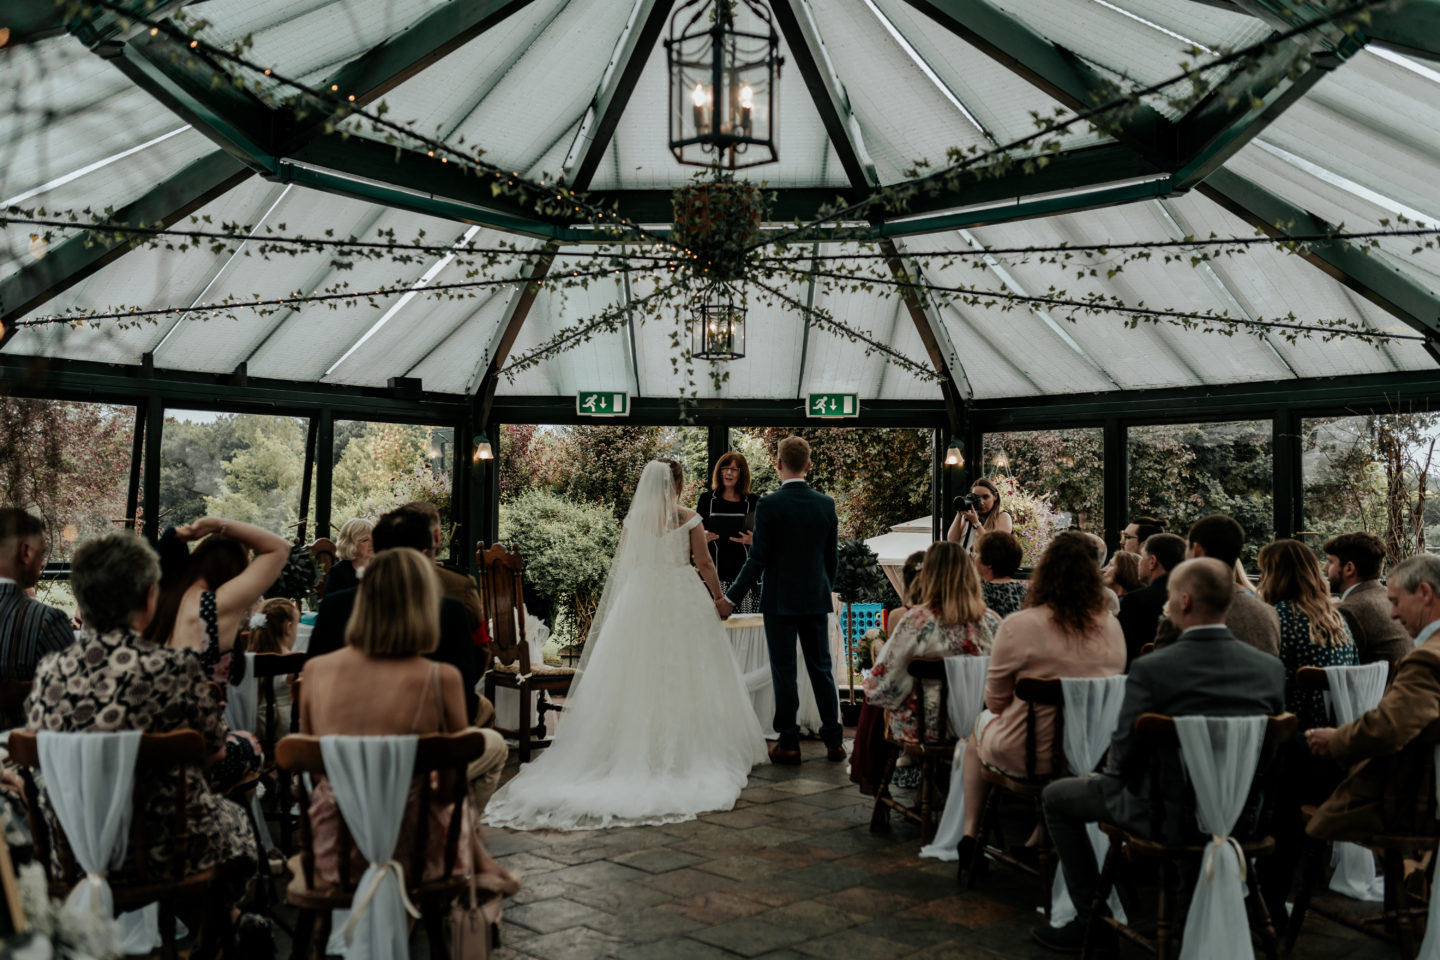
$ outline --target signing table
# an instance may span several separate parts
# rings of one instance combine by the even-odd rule
[[[775,700],[762,614],[733,615],[724,624],[738,665],[765,737],[772,740],[779,737],[773,728]],[[798,723],[802,732],[819,733],[820,718],[812,685],[797,641],[796,664],[799,700]],[[840,655],[837,651],[835,623],[832,615],[831,646],[832,664],[841,664]]]

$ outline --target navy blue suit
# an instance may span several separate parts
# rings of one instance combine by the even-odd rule
[[[838,562],[838,522],[833,500],[811,489],[804,481],[792,481],[757,502],[753,541],[747,560],[726,596],[737,607],[763,574],[759,608],[764,618],[775,699],[774,725],[781,749],[799,749],[796,645],[797,639],[813,686],[822,723],[820,734],[827,746],[839,747],[843,736],[828,640],[828,618],[833,608],[832,589]]]

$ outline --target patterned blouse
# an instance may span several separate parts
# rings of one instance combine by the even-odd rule
[[[186,728],[200,732],[210,754],[225,748],[228,730],[199,657],[192,651],[164,647],[125,629],[98,635],[86,629],[77,644],[44,658],[37,667],[34,687],[27,703],[28,729],[71,732],[137,730],[156,733]],[[237,858],[255,864],[257,856],[253,833],[242,808],[212,792],[200,767],[192,766],[186,769],[188,844],[188,871],[199,871]],[[172,825],[177,788],[173,775],[162,778],[143,799],[146,822],[152,838],[151,861],[163,876],[168,867],[164,855]]]
[[[998,583],[982,582],[982,590],[986,604],[992,610],[1002,619],[1020,609],[1028,588],[1028,581],[1016,580],[1006,583]]]
[[[1286,709],[1298,716],[1301,730],[1330,725],[1322,691],[1295,690],[1294,681],[1298,669],[1307,666],[1323,667],[1356,665],[1359,661],[1349,626],[1345,625],[1346,637],[1345,642],[1332,646],[1325,646],[1312,641],[1309,617],[1284,599],[1275,604],[1281,627],[1280,654],[1285,670],[1287,688]]]
[[[988,609],[979,621],[950,626],[941,624],[935,611],[923,606],[910,610],[898,621],[863,686],[869,703],[890,709],[892,736],[898,740],[917,741],[919,728],[913,684],[907,668],[912,659],[923,658],[988,655],[1001,619]],[[925,699],[925,729],[933,734],[939,727],[941,706],[938,685],[927,682]]]

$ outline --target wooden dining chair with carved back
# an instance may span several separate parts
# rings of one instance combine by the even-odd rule
[[[491,626],[484,673],[485,695],[493,703],[498,688],[514,690],[519,703],[517,728],[503,728],[498,717],[494,729],[519,741],[519,762],[528,763],[534,750],[550,745],[544,722],[544,713],[563,709],[548,702],[548,695],[567,693],[577,672],[572,668],[533,662],[525,635],[525,615],[522,580],[523,560],[520,554],[497,544],[476,551],[480,573],[479,584],[483,612]],[[538,694],[538,715],[532,725],[532,693]]]

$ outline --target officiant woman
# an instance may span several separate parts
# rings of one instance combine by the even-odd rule
[[[745,563],[752,542],[755,510],[759,497],[750,490],[751,475],[746,458],[738,452],[731,451],[722,455],[717,462],[711,479],[710,490],[701,494],[695,511],[703,518],[708,550],[715,565],[723,590],[727,590]],[[736,613],[758,613],[759,587],[751,590]]]

